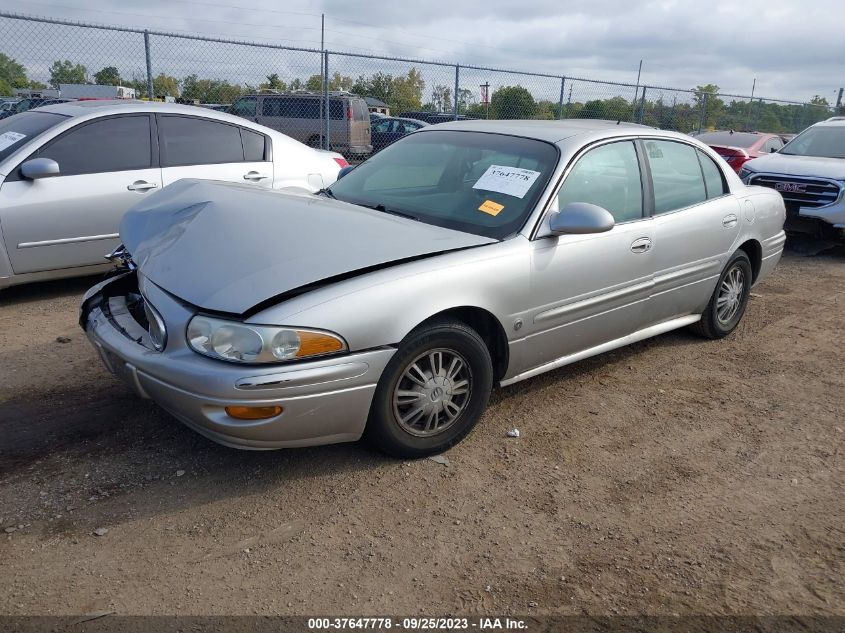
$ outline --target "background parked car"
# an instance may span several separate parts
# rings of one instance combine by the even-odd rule
[[[453,114],[447,113],[441,113],[429,111],[407,111],[399,114],[398,118],[408,118],[423,121],[431,125],[439,123],[450,122],[456,120]],[[465,115],[458,115],[457,121],[468,120]]]
[[[92,100],[48,106],[14,115],[0,123],[0,219],[3,241],[0,245],[0,287],[31,281],[93,273],[104,263],[104,255],[117,246],[117,229],[123,213],[148,193],[185,177],[238,182],[265,189],[296,188],[313,192],[331,184],[346,162],[340,154],[315,151],[275,131],[227,114],[177,104]]]
[[[698,140],[708,145],[727,161],[730,166],[738,173],[744,163],[754,158],[777,151],[785,145],[781,135],[752,132],[737,132],[731,131],[706,132],[696,136]]]
[[[322,147],[324,132],[321,114],[324,107],[324,94],[316,92],[297,92],[288,93],[262,93],[243,96],[234,101],[228,112],[274,129],[314,148]],[[330,148],[351,156],[365,156],[372,152],[369,111],[363,98],[346,92],[331,92],[329,100],[329,134]]]
[[[817,238],[835,241],[845,241],[845,117],[831,117],[825,121],[814,124],[795,137],[780,151],[775,154],[764,155],[746,163],[739,174],[747,184],[769,187],[781,193],[786,205],[786,227],[789,231],[809,234]]]
[[[430,124],[420,120],[395,117],[382,117],[372,122],[372,132],[371,136],[374,151],[378,151],[398,140],[407,134]]]
[[[70,99],[35,97],[30,97],[18,101],[11,107],[8,110],[0,111],[0,120],[26,111],[31,109],[48,105],[51,105],[73,101]]]

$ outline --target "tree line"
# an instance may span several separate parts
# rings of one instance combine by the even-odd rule
[[[567,118],[591,118],[641,122],[656,127],[687,132],[703,129],[759,130],[769,132],[796,132],[831,115],[831,108],[826,99],[816,96],[807,106],[735,99],[728,102],[718,95],[719,87],[712,84],[694,87],[691,101],[688,93],[679,93],[686,99],[679,103],[677,97],[654,96],[646,90],[646,96],[631,100],[618,96],[595,100],[556,102],[536,99],[528,89],[520,85],[499,87],[492,92],[489,103],[481,103],[474,91],[459,88],[456,100],[452,86],[437,84],[426,94],[426,84],[417,68],[411,68],[406,74],[379,73],[355,78],[334,72],[329,79],[328,90],[343,90],[384,101],[394,114],[416,110],[452,113],[457,100],[458,113],[471,118],[511,119],[522,118],[550,119]],[[153,76],[153,91],[156,98],[172,97],[191,102],[229,104],[242,95],[262,90],[293,91],[299,90],[322,91],[324,77],[320,74],[285,81],[277,72],[267,75],[265,81],[256,85],[232,83],[226,80],[201,78],[195,73],[181,79],[164,73]],[[57,60],[51,65],[49,84],[55,88],[64,83],[80,84],[119,85],[134,88],[138,97],[148,97],[147,76],[123,77],[116,66],[107,66],[91,74],[84,65],[66,60]],[[28,78],[25,67],[5,54],[0,53],[0,95],[12,95],[15,88],[45,89],[47,85]]]

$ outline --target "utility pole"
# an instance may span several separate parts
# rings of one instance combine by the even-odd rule
[[[753,105],[754,94],[756,87],[756,76],[753,81],[752,87],[751,96],[749,103],[748,119],[746,127],[749,132],[751,131],[751,117]]]
[[[485,118],[489,119],[489,88],[490,86],[489,81],[486,81],[485,84],[479,85],[482,90],[482,97],[486,107],[485,108],[486,111]]]
[[[639,65],[636,85],[632,109],[632,117],[631,121],[633,122],[636,117],[637,103],[639,95],[639,87],[640,83],[643,61],[641,58]]]
[[[324,35],[325,17],[324,13],[322,14],[321,15],[321,50],[325,50]]]
[[[834,114],[838,115],[842,114],[842,106],[843,92],[843,88],[839,88],[836,104],[836,108]]]

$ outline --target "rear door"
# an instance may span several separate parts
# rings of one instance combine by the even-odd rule
[[[0,189],[0,203],[3,233],[12,267],[16,274],[103,264],[105,255],[118,245],[118,227],[124,212],[150,192],[162,187],[161,171],[158,167],[150,114],[137,114],[108,117],[82,123],[50,141],[28,158],[44,157],[56,160],[62,175],[33,181],[22,178],[19,168],[9,175]]]
[[[272,163],[268,159],[270,155],[269,138],[255,131],[225,122],[197,117],[177,115],[157,115],[162,172],[162,182],[166,185],[183,178],[195,178],[253,184],[262,187],[271,188],[274,176]]]
[[[367,148],[371,146],[371,129],[368,109],[364,100],[359,98],[349,99],[349,106],[351,107],[350,136],[349,144],[351,148],[355,148],[355,152],[366,153],[370,153]]]
[[[654,203],[653,214],[655,241],[652,255],[655,267],[655,289],[648,308],[647,320],[652,323],[700,312],[704,309],[720,273],[732,251],[740,229],[741,215],[738,203],[728,190],[725,177],[715,161],[695,147],[679,141],[646,139],[641,142],[649,167]]]

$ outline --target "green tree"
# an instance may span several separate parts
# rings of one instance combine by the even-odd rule
[[[716,96],[719,90],[719,86],[714,84],[698,85],[694,89],[694,100],[699,114],[704,108],[704,118],[703,120],[705,128],[715,128],[717,121],[723,114],[725,106],[724,101]],[[747,107],[751,107],[750,101]]]
[[[60,84],[83,84],[88,83],[87,70],[85,66],[80,64],[74,64],[69,60],[61,61],[57,60],[52,65],[50,69],[50,83],[53,87],[58,88]]]
[[[177,97],[180,95],[179,88],[179,81],[174,77],[161,73],[153,79],[153,89],[156,98],[162,98],[166,96]]]
[[[538,110],[537,105],[533,97],[527,89],[521,86],[505,86],[499,88],[493,92],[491,99],[491,117],[499,119],[510,119],[531,118],[535,116]]]
[[[443,113],[448,112],[452,112],[454,107],[452,95],[452,89],[448,86],[439,84],[432,87],[431,102],[435,111]]]
[[[246,90],[240,86],[223,80],[199,79],[195,73],[184,78],[182,82],[181,98],[190,101],[197,101],[201,103],[231,103]]]
[[[7,96],[12,95],[15,88],[24,88],[28,86],[28,81],[24,66],[20,64],[15,60],[0,52],[0,94]]]
[[[365,96],[373,97],[387,103],[396,114],[406,110],[416,110],[422,107],[422,95],[425,84],[419,71],[413,68],[405,75],[395,76],[381,72],[376,73],[368,77],[359,76],[352,87],[352,92]]]
[[[315,74],[308,78],[305,83],[305,88],[310,91],[321,91],[323,84],[323,78],[321,74]]]
[[[121,80],[119,70],[113,66],[107,66],[94,74],[95,83],[99,85],[106,85],[117,86],[121,85]]]
[[[294,78],[289,85],[289,89],[292,91],[302,90],[306,87],[300,78]]]
[[[272,73],[266,77],[267,81],[259,85],[259,89],[267,89],[272,90],[283,91],[287,89],[286,83],[281,79],[277,73]]]

